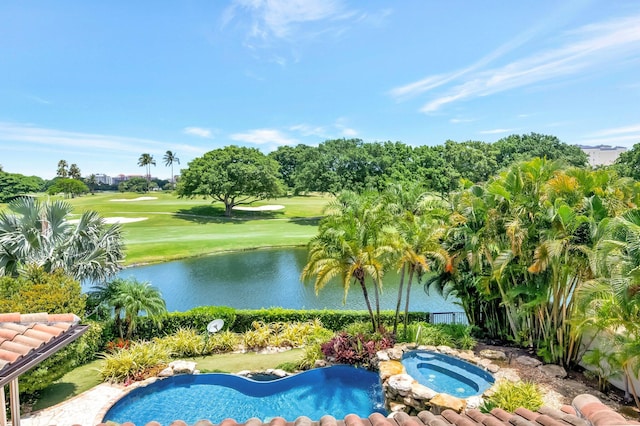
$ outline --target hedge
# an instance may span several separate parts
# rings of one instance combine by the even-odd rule
[[[370,322],[368,311],[340,310],[304,310],[276,308],[253,310],[238,310],[229,307],[205,306],[195,308],[189,311],[169,313],[160,319],[159,324],[146,317],[140,317],[134,339],[149,340],[155,337],[171,334],[181,328],[193,328],[200,331],[205,332],[207,324],[214,319],[223,319],[225,323],[224,329],[239,333],[243,333],[252,328],[252,322],[261,321],[265,323],[284,322],[302,322],[310,320],[319,319],[325,327],[333,331],[338,331],[350,324],[356,322]],[[420,312],[409,312],[409,321],[428,321],[428,313]],[[384,324],[391,325],[395,315],[394,311],[381,311],[381,319]],[[109,325],[109,332],[105,334],[105,340],[111,340],[119,335],[112,321]]]

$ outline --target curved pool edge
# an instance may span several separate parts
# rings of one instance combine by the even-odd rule
[[[192,381],[208,380],[207,376],[223,377],[225,381],[229,380],[245,384],[250,383],[253,389],[258,389],[258,393],[264,391],[268,392],[272,384],[286,382],[285,388],[294,388],[304,381],[308,373],[326,375],[329,379],[345,374],[343,370],[358,370],[356,374],[371,374],[367,381],[377,376],[377,372],[365,368],[342,364],[333,364],[323,367],[319,367],[290,374],[270,380],[257,380],[247,377],[247,373],[255,374],[264,373],[268,370],[260,371],[250,371],[246,370],[236,373],[201,373],[197,371],[193,373],[181,373],[166,377],[153,377],[121,387],[123,391],[105,403],[96,415],[93,424],[104,424],[113,420],[107,419],[109,412],[134,391],[144,392],[144,388],[157,384],[161,386],[160,382],[175,380],[191,382]],[[388,412],[384,407],[384,397],[380,381],[375,379],[377,390],[374,397],[369,400],[372,405],[368,412],[363,417],[376,413],[386,416]],[[242,384],[237,389],[244,393]],[[306,417],[305,413],[297,417]],[[232,384],[231,388],[236,389]],[[181,420],[177,418],[173,420]]]

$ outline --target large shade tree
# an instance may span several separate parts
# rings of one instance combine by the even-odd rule
[[[283,193],[283,187],[278,169],[278,163],[255,148],[229,146],[208,152],[201,157],[196,158],[188,164],[188,168],[181,171],[181,177],[177,187],[178,194],[183,197],[195,197],[212,198],[225,204],[225,216],[231,216],[233,207],[240,205],[246,205],[258,200],[277,197]]]
[[[103,281],[116,273],[121,267],[121,262],[124,257],[123,244],[120,225],[116,224],[108,225],[96,211],[85,211],[75,223],[66,219],[72,211],[71,205],[64,201],[42,202],[30,197],[23,197],[10,202],[5,210],[0,213],[0,276],[18,276],[29,265],[40,266],[46,272],[53,272],[59,269],[78,280]]]

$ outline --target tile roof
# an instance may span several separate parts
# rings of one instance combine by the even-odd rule
[[[416,416],[411,416],[403,412],[394,413],[387,417],[378,413],[373,414],[366,418],[362,418],[353,414],[347,415],[343,420],[338,420],[331,416],[325,416],[318,421],[312,421],[306,417],[299,417],[293,421],[288,421],[282,418],[273,418],[267,424],[256,418],[250,419],[243,423],[238,423],[232,419],[227,419],[221,422],[218,426],[617,426],[640,425],[640,422],[629,421],[602,403],[595,396],[584,394],[576,397],[573,401],[572,406],[563,406],[560,410],[542,406],[536,413],[520,407],[512,414],[496,407],[489,413],[483,413],[476,409],[468,410],[461,414],[451,410],[445,410],[440,414],[435,414],[429,411],[422,411]],[[214,424],[206,420],[200,420],[192,426],[211,426]],[[178,420],[173,422],[170,426],[189,426],[185,422]],[[138,426],[160,426],[159,422],[150,422],[145,425]],[[119,426],[137,426],[131,423],[123,423]],[[97,426],[107,426],[104,422]]]
[[[39,313],[31,314],[9,313],[0,314],[0,385],[5,384],[37,363],[81,335],[85,330],[87,326],[78,326],[79,318],[73,314],[53,314]]]

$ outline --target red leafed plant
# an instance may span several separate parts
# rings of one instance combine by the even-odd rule
[[[113,352],[120,349],[128,349],[130,345],[131,341],[121,338],[117,338],[116,340],[108,342],[106,345],[106,350],[109,352]]]
[[[366,336],[360,333],[355,335],[351,335],[345,332],[340,332],[329,341],[323,344],[321,347],[322,352],[327,359],[335,362],[344,364],[370,366],[373,359],[378,351],[387,348],[393,347],[395,340],[392,335],[387,333],[370,336]]]

